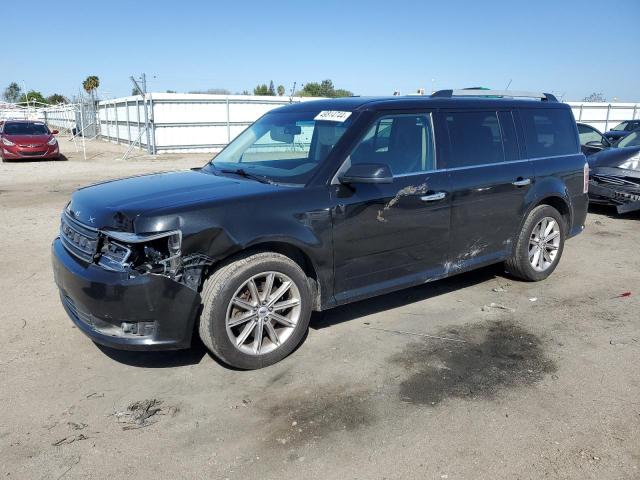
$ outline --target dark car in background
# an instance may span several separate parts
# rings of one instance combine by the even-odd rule
[[[630,120],[624,121],[619,124],[610,130],[604,133],[604,136],[612,142],[614,142],[626,136],[635,130],[640,128],[640,118],[635,120]]]
[[[0,125],[0,155],[3,161],[27,159],[31,160],[38,159],[58,159],[60,155],[58,142],[54,136],[59,132],[56,130],[51,131],[45,123],[37,121],[25,120],[7,120]]]
[[[582,123],[577,123],[579,138],[582,152],[586,155],[589,156],[608,148],[611,148],[612,144],[599,130],[592,126]]]
[[[514,276],[531,282],[547,278],[559,263],[566,240],[582,232],[587,212],[588,169],[571,109],[551,95],[493,91],[446,90],[427,97],[349,98],[301,102],[269,111],[235,139],[207,165],[189,171],[147,175],[106,182],[77,190],[61,215],[60,236],[53,241],[53,269],[62,304],[77,327],[97,343],[116,348],[145,350],[187,348],[195,333],[219,359],[237,368],[251,369],[273,364],[291,353],[305,337],[312,313],[501,262]]]
[[[589,157],[590,173],[589,197],[591,203],[615,206],[619,214],[640,210],[640,130],[636,130],[619,141],[614,148],[604,150]]]

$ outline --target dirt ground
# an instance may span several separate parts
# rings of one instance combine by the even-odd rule
[[[0,477],[26,479],[118,478],[313,479],[640,479],[640,215],[617,217],[603,208],[589,214],[586,232],[567,243],[559,268],[546,282],[525,284],[508,278],[497,266],[314,315],[307,340],[294,354],[275,366],[252,372],[234,371],[218,364],[200,344],[187,351],[163,353],[118,352],[98,347],[75,328],[60,304],[50,265],[50,243],[57,233],[60,213],[74,188],[96,181],[145,172],[187,168],[204,164],[208,155],[146,157],[138,153],[126,162],[119,159],[125,148],[100,142],[88,144],[89,161],[82,161],[72,142],[60,141],[68,161],[0,164],[0,186],[2,273],[0,280]]]

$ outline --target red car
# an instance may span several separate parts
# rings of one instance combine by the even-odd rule
[[[59,131],[55,130],[51,131],[44,122],[28,120],[6,120],[0,126],[0,155],[3,161],[9,160],[30,159],[58,159],[60,155],[58,142],[54,136]]]

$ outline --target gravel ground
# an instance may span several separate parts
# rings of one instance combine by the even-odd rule
[[[640,215],[617,217],[603,208],[589,214],[586,231],[568,243],[559,267],[549,280],[533,284],[511,280],[497,266],[317,314],[304,345],[281,363],[259,371],[239,372],[220,366],[199,343],[186,352],[128,353],[99,348],[74,327],[60,305],[50,266],[50,243],[57,233],[60,212],[74,188],[96,181],[145,172],[188,168],[205,163],[207,155],[149,157],[139,154],[126,161],[119,160],[125,148],[100,142],[88,143],[88,161],[82,161],[72,142],[61,140],[68,161],[0,164],[0,205],[4,219],[0,236],[2,259],[0,361],[0,474],[2,478],[49,479],[93,478],[366,479],[535,479],[544,478],[607,479],[640,478],[640,315]]]

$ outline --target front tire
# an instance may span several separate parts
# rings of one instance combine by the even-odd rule
[[[561,214],[554,208],[548,205],[540,205],[532,210],[527,217],[515,244],[512,256],[505,263],[507,270],[517,278],[527,281],[540,281],[546,279],[557,267],[563,251],[567,227]]]
[[[199,325],[199,334],[204,344],[223,362],[233,367],[243,369],[257,369],[276,363],[290,354],[302,341],[307,331],[310,318],[312,301],[309,280],[299,265],[284,255],[271,252],[262,252],[247,255],[220,267],[204,283],[202,293],[203,307]]]

